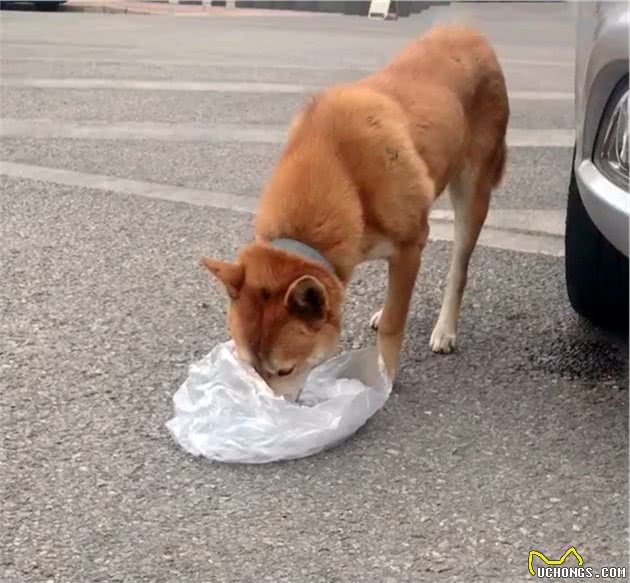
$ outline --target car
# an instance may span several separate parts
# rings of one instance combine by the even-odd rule
[[[12,0],[6,1],[2,0],[0,3],[0,8],[9,8],[12,6],[32,5],[37,11],[56,11],[60,6],[66,2],[66,0]]]
[[[32,2],[37,10],[42,11],[54,11],[58,10],[61,5],[65,3],[66,0],[36,0]]]
[[[629,171],[628,100],[629,3],[625,2],[577,2],[577,24],[575,78],[575,111],[576,139],[568,195],[565,240],[566,285],[570,303],[576,312],[599,327],[628,331],[628,223],[630,215]]]

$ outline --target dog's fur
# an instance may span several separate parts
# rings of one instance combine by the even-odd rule
[[[332,87],[318,94],[293,120],[286,146],[261,197],[255,224],[255,241],[241,248],[234,264],[204,257],[204,265],[224,283],[231,299],[227,320],[240,357],[252,363],[279,394],[291,393],[311,367],[333,354],[340,329],[340,314],[345,288],[356,265],[370,258],[386,258],[389,263],[389,284],[384,308],[371,319],[378,331],[378,347],[391,377],[397,370],[407,313],[429,228],[428,219],[433,200],[449,185],[454,212],[455,240],[442,307],[430,341],[433,351],[446,353],[454,350],[458,317],[470,258],[487,213],[491,191],[501,179],[506,155],[505,137],[509,108],[504,78],[499,63],[487,40],[475,30],[458,26],[440,26],[413,42],[387,67],[357,82]],[[334,274],[319,262],[268,245],[275,238],[294,238],[316,249],[333,264]]]

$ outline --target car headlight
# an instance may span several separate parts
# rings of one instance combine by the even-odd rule
[[[606,177],[622,189],[628,191],[629,169],[629,156],[628,105],[629,99],[628,78],[626,77],[616,88],[606,107],[598,133],[593,158],[594,164]]]

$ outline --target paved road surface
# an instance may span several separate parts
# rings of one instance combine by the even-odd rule
[[[271,582],[304,583],[527,581],[527,553],[535,548],[553,557],[574,544],[589,566],[627,566],[627,345],[578,321],[565,300],[561,238],[572,141],[572,7],[560,4],[528,6],[509,4],[434,8],[409,19],[385,23],[340,16],[157,17],[13,12],[2,14],[0,257],[0,399],[3,433],[3,582]],[[202,252],[228,257],[251,234],[249,210],[279,150],[288,119],[309,91],[332,81],[356,77],[387,60],[407,40],[436,21],[456,18],[466,11],[495,41],[508,78],[513,112],[507,177],[494,199],[491,226],[475,257],[461,322],[461,351],[448,358],[431,354],[427,344],[445,276],[450,233],[448,206],[440,204],[431,241],[416,292],[400,381],[387,406],[357,436],[335,450],[302,461],[259,467],[219,466],[196,460],[174,447],[163,425],[172,412],[171,397],[190,363],[225,338],[223,295],[194,264]],[[348,302],[343,347],[352,348],[374,342],[366,321],[384,294],[383,266],[360,267]]]

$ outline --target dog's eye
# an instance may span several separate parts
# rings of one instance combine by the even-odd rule
[[[266,288],[262,288],[261,291],[261,296],[263,300],[264,301],[265,301],[269,300],[271,296],[271,292],[267,289]]]
[[[286,376],[290,375],[293,371],[295,367],[290,367],[292,368],[282,369],[277,372],[278,376]]]

